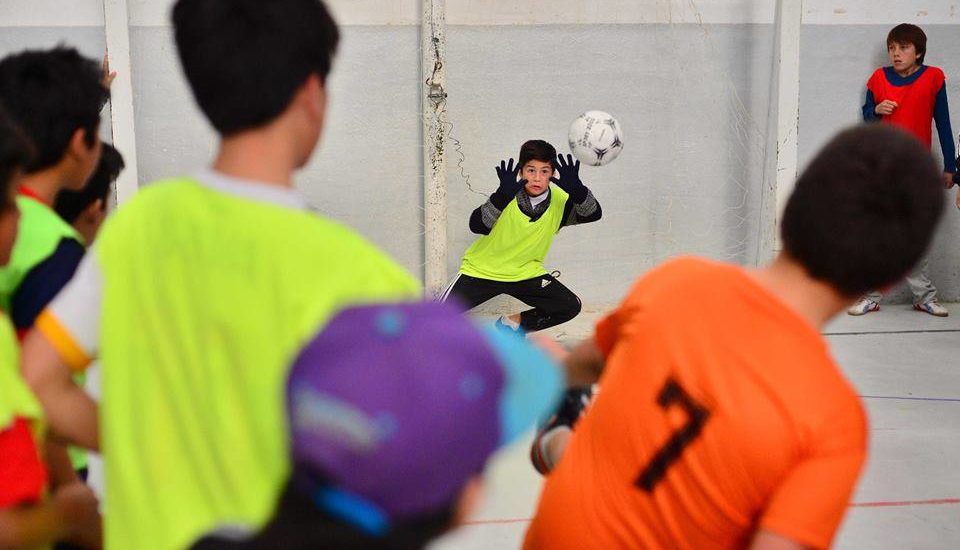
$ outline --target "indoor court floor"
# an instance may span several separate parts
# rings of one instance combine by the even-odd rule
[[[945,304],[952,313],[949,318],[936,318],[913,310],[909,305],[884,305],[881,311],[857,318],[843,314],[824,330],[836,359],[866,403],[870,424],[870,451],[867,466],[834,546],[841,550],[910,549],[960,549],[960,356],[960,304]],[[506,550],[519,548],[538,496],[541,481],[530,464],[527,456],[531,434],[521,443],[504,450],[488,468],[485,502],[466,525],[433,546],[432,550]],[[588,335],[601,312],[584,312],[575,320],[553,330],[559,341],[572,343]]]

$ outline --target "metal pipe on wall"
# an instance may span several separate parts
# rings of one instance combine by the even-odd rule
[[[763,206],[762,237],[763,249],[758,260],[762,261],[769,259],[782,248],[779,237],[779,224],[785,204],[793,189],[798,172],[798,153],[800,54],[800,35],[803,13],[803,0],[778,0],[775,15],[774,67],[771,82],[771,109],[768,124],[768,155],[775,151],[775,159],[769,159],[768,166],[772,165],[772,173],[768,173],[764,182],[765,201]]]
[[[133,197],[138,188],[138,171],[131,70],[129,31],[129,22],[127,0],[103,0],[105,34],[107,50],[111,70],[118,73],[111,86],[111,126],[113,138],[113,144],[123,156],[125,161],[125,168],[120,174],[116,183],[117,202],[121,204]]]
[[[446,106],[445,77],[445,0],[422,0],[421,47],[423,140],[424,204],[424,282],[425,293],[428,298],[435,298],[440,295],[447,280],[446,260],[447,254],[447,171],[445,150],[446,128],[442,119]]]

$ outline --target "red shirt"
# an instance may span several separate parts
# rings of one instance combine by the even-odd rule
[[[891,114],[882,117],[882,121],[902,128],[918,138],[921,142],[930,148],[932,141],[932,124],[937,95],[945,84],[945,75],[939,67],[923,66],[918,71],[919,75],[915,74],[907,77],[900,77],[890,67],[878,68],[868,80],[867,87],[873,95],[876,105],[888,99],[894,101],[899,105]]]
[[[18,417],[5,429],[0,430],[0,509],[25,504],[33,504],[42,501],[47,482],[47,473],[36,444],[28,421]]]

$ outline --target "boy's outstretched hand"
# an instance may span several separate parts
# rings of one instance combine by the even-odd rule
[[[574,159],[572,155],[568,154],[565,160],[563,155],[558,155],[556,168],[560,178],[552,177],[551,181],[567,192],[573,202],[577,204],[581,203],[586,199],[588,191],[579,178],[580,161]]]
[[[894,110],[898,107],[898,103],[894,101],[890,100],[885,100],[875,106],[875,113],[879,115],[884,116],[892,114]]]
[[[503,210],[526,183],[526,180],[518,180],[517,177],[520,170],[520,166],[514,167],[514,159],[510,157],[509,162],[501,160],[500,165],[495,168],[499,181],[499,186],[496,192],[490,197],[491,201],[498,209]]]
[[[945,172],[944,171],[943,178],[945,189],[949,189],[953,187],[956,183],[955,178],[955,173]]]

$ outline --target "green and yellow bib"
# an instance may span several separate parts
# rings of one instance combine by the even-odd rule
[[[182,550],[203,534],[224,523],[260,526],[269,518],[290,468],[284,406],[286,372],[304,343],[340,309],[357,303],[416,299],[420,285],[398,265],[351,230],[312,213],[220,192],[188,178],[147,185],[105,224],[94,250],[103,278],[100,356],[102,373],[101,442],[106,472],[106,549]]]
[[[494,225],[490,233],[479,238],[466,251],[461,264],[460,273],[473,277],[504,282],[514,282],[534,278],[548,273],[543,264],[554,237],[560,228],[568,194],[557,186],[551,186],[550,204],[543,215],[534,222],[521,211],[515,199],[511,200]]]

